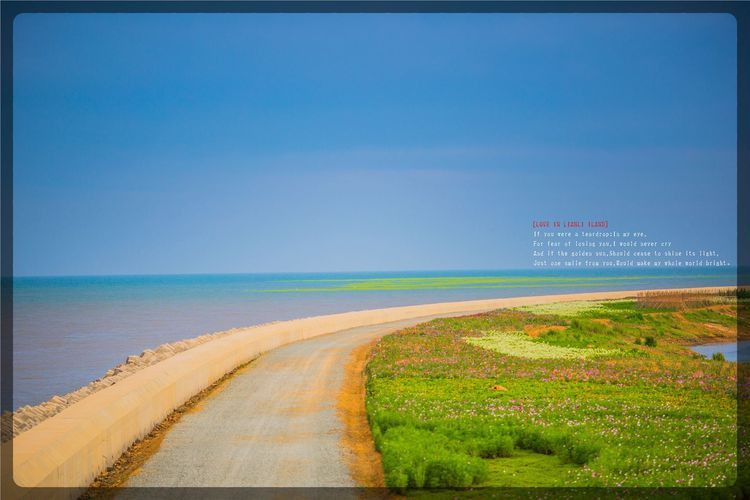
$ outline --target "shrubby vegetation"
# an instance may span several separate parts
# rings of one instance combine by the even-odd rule
[[[654,307],[636,300],[501,310],[486,314],[435,320],[380,339],[368,363],[367,410],[376,445],[382,453],[387,486],[398,489],[500,485],[643,486],[720,486],[734,483],[736,459],[736,364],[719,359],[709,360],[688,350],[688,344],[729,340],[738,321],[736,298],[685,309]],[[530,456],[551,457],[537,461]],[[553,458],[560,466],[550,466]]]

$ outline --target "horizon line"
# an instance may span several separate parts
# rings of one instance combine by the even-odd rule
[[[447,272],[489,272],[520,271],[549,272],[572,271],[607,271],[616,270],[629,271],[634,270],[645,271],[676,270],[704,271],[711,270],[715,271],[732,270],[739,272],[742,267],[735,265],[729,266],[699,266],[693,267],[661,266],[657,268],[653,267],[633,266],[593,268],[589,267],[520,267],[498,268],[463,268],[441,269],[411,269],[389,270],[342,270],[330,271],[326,270],[314,271],[250,271],[228,272],[180,272],[158,273],[127,273],[93,274],[13,274],[10,278],[85,278],[108,277],[149,277],[172,276],[227,276],[260,275],[309,274],[351,274],[390,273],[424,273]]]

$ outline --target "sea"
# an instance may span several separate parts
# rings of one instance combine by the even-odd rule
[[[13,282],[13,408],[39,403],[74,390],[104,375],[107,370],[123,362],[125,358],[161,344],[232,328],[324,314],[386,307],[440,302],[520,296],[637,289],[736,285],[737,271],[733,268],[641,270],[635,269],[543,271],[520,270],[318,273],[156,275],[126,276],[14,277]]]

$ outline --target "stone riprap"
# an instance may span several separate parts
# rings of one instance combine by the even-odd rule
[[[162,344],[154,349],[146,349],[139,355],[128,355],[125,362],[107,371],[104,376],[76,390],[61,396],[55,395],[47,401],[33,406],[25,405],[12,412],[6,412],[3,416],[1,438],[4,442],[32,428],[46,419],[55,415],[64,409],[90,395],[95,393],[120,381],[144,368],[166,359],[174,355],[212,340],[246,329],[235,328],[169,343]],[[257,327],[268,325],[273,323],[258,324]]]

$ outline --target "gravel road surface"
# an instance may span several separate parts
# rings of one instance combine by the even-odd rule
[[[339,487],[354,486],[347,465],[347,451],[340,448],[343,426],[336,414],[336,399],[342,384],[345,363],[354,349],[383,335],[431,319],[421,318],[342,331],[291,344],[264,354],[244,370],[235,375],[221,391],[207,398],[172,427],[164,438],[159,449],[126,483],[127,487],[202,486]]]

